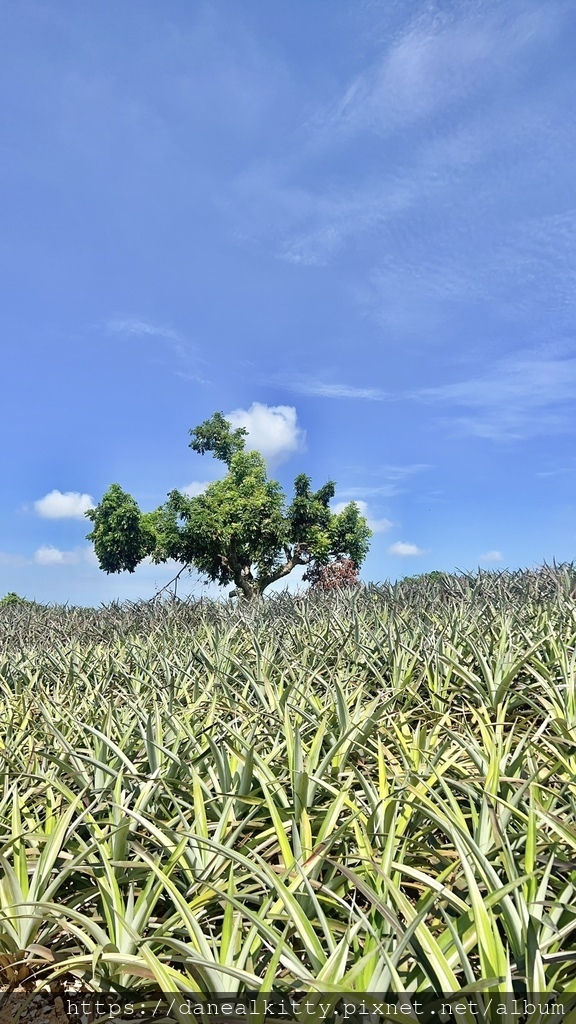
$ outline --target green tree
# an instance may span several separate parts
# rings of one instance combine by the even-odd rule
[[[15,592],[10,592],[0,599],[0,606],[18,606],[29,605],[33,603],[22,597]]]
[[[93,541],[100,568],[109,573],[132,571],[148,555],[156,565],[174,558],[184,568],[193,568],[221,585],[234,584],[238,594],[249,600],[261,595],[270,584],[288,575],[297,565],[320,566],[346,556],[359,566],[367,554],[371,532],[354,502],[337,515],[328,508],[336,488],[332,481],[313,493],[310,479],[303,473],[296,478],[294,498],[288,508],[280,483],[268,478],[264,458],[258,451],[246,451],[244,428],[234,430],[220,411],[191,431],[190,447],[201,455],[210,452],[227,466],[226,476],[208,485],[204,493],[192,498],[175,489],[170,492],[165,503],[152,512],[141,512],[134,498],[112,483],[97,507],[85,513],[94,525],[86,539]]]

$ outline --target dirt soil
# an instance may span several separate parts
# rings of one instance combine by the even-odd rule
[[[13,995],[0,996],[0,1024],[34,1024],[69,1024],[69,1019],[64,1012],[64,1005],[61,997],[57,997],[48,1002],[41,996],[28,1006],[24,1007],[25,996],[15,994]]]

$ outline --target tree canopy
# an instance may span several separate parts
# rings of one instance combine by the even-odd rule
[[[172,559],[222,585],[234,584],[238,594],[250,600],[260,594],[272,583],[288,575],[297,565],[320,566],[347,556],[358,568],[367,554],[371,532],[357,505],[351,502],[337,515],[328,507],[336,488],[331,480],[313,493],[310,478],[304,474],[296,476],[294,497],[288,507],[280,483],[268,478],[265,461],[259,451],[246,451],[244,428],[234,429],[219,411],[210,418],[191,431],[190,447],[201,455],[210,452],[227,466],[226,476],[209,484],[204,493],[191,497],[176,489],[169,492],[165,503],[152,512],[141,512],[136,500],[116,483],[111,485],[97,506],[85,513],[94,525],[86,539],[92,540],[100,568],[108,573],[132,571],[148,556],[158,565]]]

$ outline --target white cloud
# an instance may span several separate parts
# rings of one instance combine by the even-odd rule
[[[293,453],[302,449],[304,444],[305,432],[298,427],[296,409],[291,406],[269,406],[255,401],[249,410],[238,409],[226,414],[225,418],[232,424],[233,428],[244,427],[247,431],[246,448],[259,451],[269,463],[275,465],[287,458]]]
[[[191,483],[181,488],[182,493],[189,497],[195,497],[203,493],[211,481],[192,481]]]
[[[83,562],[95,567],[99,567],[98,559],[92,544],[85,546],[77,546],[75,549],[66,551],[58,548],[52,545],[44,545],[38,548],[33,554],[32,564],[43,566],[53,566],[76,565]]]
[[[373,517],[369,509],[367,502],[363,500],[354,499],[354,503],[358,506],[360,512],[367,520],[369,528],[374,534],[386,532],[394,525],[391,521],[385,518],[377,518]],[[332,511],[336,514],[342,512],[349,502],[345,501],[339,501],[332,506]]]
[[[80,559],[77,551],[63,551],[53,546],[47,545],[37,549],[34,554],[34,562],[39,565],[45,566],[66,565],[77,564]]]
[[[95,507],[92,495],[72,491],[63,493],[55,489],[34,503],[34,509],[39,516],[52,519],[69,518],[83,519],[85,511]]]
[[[482,562],[500,562],[503,560],[503,556],[501,552],[497,550],[491,550],[479,556],[479,560]]]
[[[89,545],[88,547],[84,548],[83,553],[83,559],[89,564],[95,566],[99,568],[99,563],[93,545]]]
[[[404,557],[421,555],[425,553],[422,549],[418,548],[415,544],[398,541],[392,544],[388,549],[388,553],[394,555]]]

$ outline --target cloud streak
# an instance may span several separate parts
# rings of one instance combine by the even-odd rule
[[[350,500],[354,500],[363,499],[367,497],[392,497],[402,492],[395,482],[390,484],[375,486],[366,486],[362,485],[348,488],[339,488],[338,494]]]
[[[106,329],[110,332],[126,336],[158,338],[168,343],[177,356],[184,357],[189,354],[190,345],[177,331],[167,326],[152,323],[144,319],[132,317],[115,317],[108,320],[105,325]]]
[[[486,4],[481,17],[473,17],[467,5],[460,11],[441,11],[437,5],[428,5],[415,16],[391,43],[380,60],[353,80],[336,106],[325,118],[324,129],[346,135],[363,131],[387,135],[401,127],[431,118],[440,110],[445,111],[459,106],[486,89],[492,91],[500,78],[506,80],[512,63],[527,56],[556,30],[555,19],[549,15],[556,5],[550,4],[548,11],[537,7],[526,8],[516,4],[504,3],[497,6]]]
[[[452,428],[470,434],[495,440],[524,440],[543,434],[569,432],[574,429],[572,406],[576,398],[576,357],[556,358],[536,353],[519,353],[504,359],[488,374],[459,382],[419,390],[409,395],[415,399],[469,410],[469,414],[443,419]]]
[[[418,473],[422,472],[431,468],[430,464],[422,463],[415,463],[402,466],[383,466],[379,471],[389,479],[394,480],[403,481],[408,477]]]
[[[390,402],[414,402],[443,407],[444,415],[440,420],[445,426],[466,434],[498,440],[522,440],[539,435],[573,430],[572,405],[576,399],[576,356],[556,350],[551,345],[540,348],[514,353],[496,362],[489,371],[464,380],[391,393],[377,388],[366,388],[315,381],[285,380],[282,384],[276,379],[276,386],[317,397],[339,400],[345,399]]]
[[[161,337],[171,341],[179,342],[181,339],[178,333],[172,329],[162,326],[152,324],[144,320],[135,318],[113,318],[106,323],[107,329],[115,333],[132,334],[139,336],[147,335]]]
[[[314,397],[321,397],[333,399],[356,399],[372,401],[393,400],[395,396],[378,388],[367,388],[339,383],[333,383],[317,380],[302,378],[283,378],[278,376],[267,378],[264,382],[271,386],[286,389],[304,395]]]

